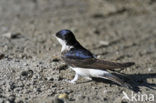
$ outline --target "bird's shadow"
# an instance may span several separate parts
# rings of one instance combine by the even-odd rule
[[[117,76],[123,80],[127,83],[131,85],[132,89],[131,87],[130,89],[136,92],[141,92],[139,87],[143,87],[141,86],[149,88],[153,90],[156,90],[156,83],[148,83],[147,79],[151,78],[155,79],[153,78],[156,78],[156,73],[142,74],[126,74],[122,75],[124,74],[112,73],[112,74]],[[91,78],[94,80],[92,81],[101,82],[114,84],[117,84],[113,82],[105,79],[97,78]]]

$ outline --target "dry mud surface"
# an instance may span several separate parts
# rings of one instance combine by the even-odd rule
[[[123,94],[123,90],[130,97],[133,90],[122,87],[112,82],[104,80],[98,80],[88,81],[82,78],[79,79],[77,84],[72,84],[65,82],[65,79],[72,79],[75,73],[65,65],[63,61],[59,59],[61,46],[52,35],[56,33],[58,30],[66,28],[72,30],[75,34],[80,43],[97,55],[97,57],[102,59],[123,62],[134,61],[136,65],[118,72],[124,74],[125,81],[133,81],[134,89],[140,88],[139,95],[144,94],[151,94],[155,96],[153,103],[156,103],[156,27],[156,2],[153,0],[0,0],[0,103],[51,103],[52,101],[56,103],[62,103],[56,98],[61,94],[65,93],[69,97],[66,99],[62,99],[67,103],[128,103],[133,102],[128,100],[122,100]],[[141,101],[141,103],[150,102],[149,100],[145,101]]]

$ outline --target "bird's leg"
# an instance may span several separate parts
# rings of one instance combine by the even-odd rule
[[[79,77],[80,76],[76,73],[74,77],[70,82],[69,80],[70,83],[75,84]]]

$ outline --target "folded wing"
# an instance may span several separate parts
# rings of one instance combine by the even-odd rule
[[[113,62],[103,60],[95,59],[97,58],[83,59],[75,59],[63,58],[64,61],[72,66],[84,68],[89,68],[100,69],[107,70],[105,69],[113,70],[119,68],[123,68],[131,66],[135,64],[134,62],[119,63]]]
[[[113,70],[119,68],[123,68],[128,67],[134,65],[134,62],[120,63],[113,62],[102,60],[101,60],[94,58],[93,54],[87,50],[85,49],[73,49],[67,52],[63,52],[62,55],[63,60],[68,64],[75,67],[87,68],[102,69],[107,70],[105,69]]]

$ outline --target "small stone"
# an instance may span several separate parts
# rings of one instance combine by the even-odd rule
[[[61,94],[57,97],[60,99],[68,99],[68,95],[65,93]]]
[[[97,58],[100,59],[101,57],[101,55],[97,55]]]
[[[6,56],[4,54],[0,53],[0,59],[2,59]]]
[[[104,97],[104,101],[107,101],[109,99],[105,98]]]
[[[121,103],[129,103],[126,101],[121,101]]]
[[[99,41],[99,44],[102,46],[108,46],[109,44],[109,42],[107,41]]]
[[[94,32],[95,34],[99,35],[100,33],[100,31],[96,29]]]
[[[12,38],[17,38],[20,37],[18,36],[22,34],[18,33],[13,33],[9,32],[4,34],[3,35],[3,36],[11,39]]]
[[[10,103],[14,103],[16,96],[14,95],[10,95],[9,98]]]
[[[56,98],[51,102],[54,103],[64,103],[64,101],[62,99]]]
[[[59,62],[60,60],[60,59],[56,57],[51,60],[54,62]]]
[[[152,68],[148,68],[148,71],[151,72],[152,70]]]
[[[21,74],[21,79],[30,78],[33,76],[33,71],[31,70],[27,70],[29,71],[22,71]]]
[[[23,63],[24,66],[28,66],[28,64],[27,63]]]
[[[48,78],[44,78],[47,79],[49,81],[54,81],[54,78],[50,77],[46,77]]]

